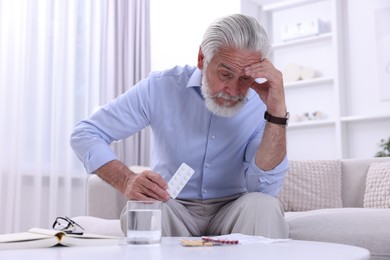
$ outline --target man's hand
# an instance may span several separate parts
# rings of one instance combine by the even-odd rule
[[[255,80],[251,86],[258,94],[267,107],[268,112],[274,116],[283,117],[285,116],[287,110],[286,109],[285,98],[282,73],[274,67],[270,60],[265,58],[259,62],[245,68],[245,74],[253,78],[265,78],[268,80],[266,82],[259,84]]]
[[[113,160],[100,167],[95,173],[102,179],[111,185],[128,198],[134,200],[147,200],[151,201],[154,200],[165,201],[169,200],[170,196],[166,190],[168,186],[165,180],[158,174],[151,171],[145,171],[139,174],[132,172],[128,167],[118,160]]]
[[[168,186],[165,180],[158,174],[151,171],[144,171],[141,173],[132,175],[127,178],[125,196],[130,199],[137,200],[154,200],[165,201],[169,200],[170,196],[166,190]]]

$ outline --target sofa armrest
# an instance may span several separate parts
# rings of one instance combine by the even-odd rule
[[[104,181],[96,174],[92,174],[88,179],[87,186],[87,215],[99,218],[108,219],[118,219],[121,211],[126,202],[125,197],[121,194],[113,187],[109,184]]]
[[[371,163],[385,162],[390,161],[390,157],[375,157],[377,158],[361,159],[346,159],[342,160],[342,191],[343,207],[363,207],[364,202],[364,198],[366,187],[366,179],[369,167]]]
[[[122,194],[109,184],[101,179],[97,174],[93,174],[88,178],[87,185],[87,215],[99,218],[108,219],[119,219],[121,212],[127,201],[127,199]],[[148,167],[140,166],[131,166],[130,168],[133,172],[138,173],[149,169]]]

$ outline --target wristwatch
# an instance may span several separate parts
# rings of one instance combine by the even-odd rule
[[[286,126],[288,125],[289,116],[289,112],[286,113],[285,117],[277,117],[273,116],[266,111],[265,111],[264,115],[264,119],[267,121],[272,123],[281,125]]]

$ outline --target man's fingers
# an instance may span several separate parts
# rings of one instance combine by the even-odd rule
[[[256,79],[259,78],[268,79],[269,75],[269,70],[270,70],[269,66],[269,62],[266,61],[269,61],[265,59],[257,63],[255,63],[245,68],[245,74],[255,79],[256,82],[260,84],[264,83],[264,81],[260,82],[257,82]]]
[[[131,199],[141,201],[154,201],[155,199],[149,197],[144,195],[144,194],[138,192],[134,192],[132,191],[130,195],[131,197]]]
[[[159,175],[150,171],[145,171],[138,175],[134,181],[132,189],[134,190],[129,192],[135,197],[140,197],[141,193],[144,196],[158,200],[165,201],[169,199],[169,195],[166,190],[168,186],[164,179]]]
[[[154,183],[158,184],[162,189],[167,189],[168,187],[168,186],[165,180],[159,174],[151,172],[152,171],[147,171],[146,173],[146,177]]]

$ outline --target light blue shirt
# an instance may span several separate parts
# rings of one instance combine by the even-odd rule
[[[141,81],[120,96],[97,111],[89,118],[78,123],[72,135],[71,144],[77,155],[83,163],[88,173],[92,173],[104,164],[117,158],[109,146],[111,142],[123,139],[138,132],[147,126],[151,126],[153,139],[152,152],[152,169],[161,175],[168,182],[180,165],[184,162],[194,169],[195,173],[178,196],[179,199],[208,199],[224,197],[246,192],[258,191],[274,196],[278,193],[288,167],[287,157],[271,171],[264,171],[258,168],[255,162],[255,154],[261,141],[265,125],[265,121],[263,117],[266,107],[257,94],[251,88],[248,97],[248,101],[237,115],[229,118],[214,115],[206,108],[204,99],[201,94],[200,89],[202,74],[196,67],[184,66],[186,67],[175,67],[167,71],[151,73],[149,77]]]

